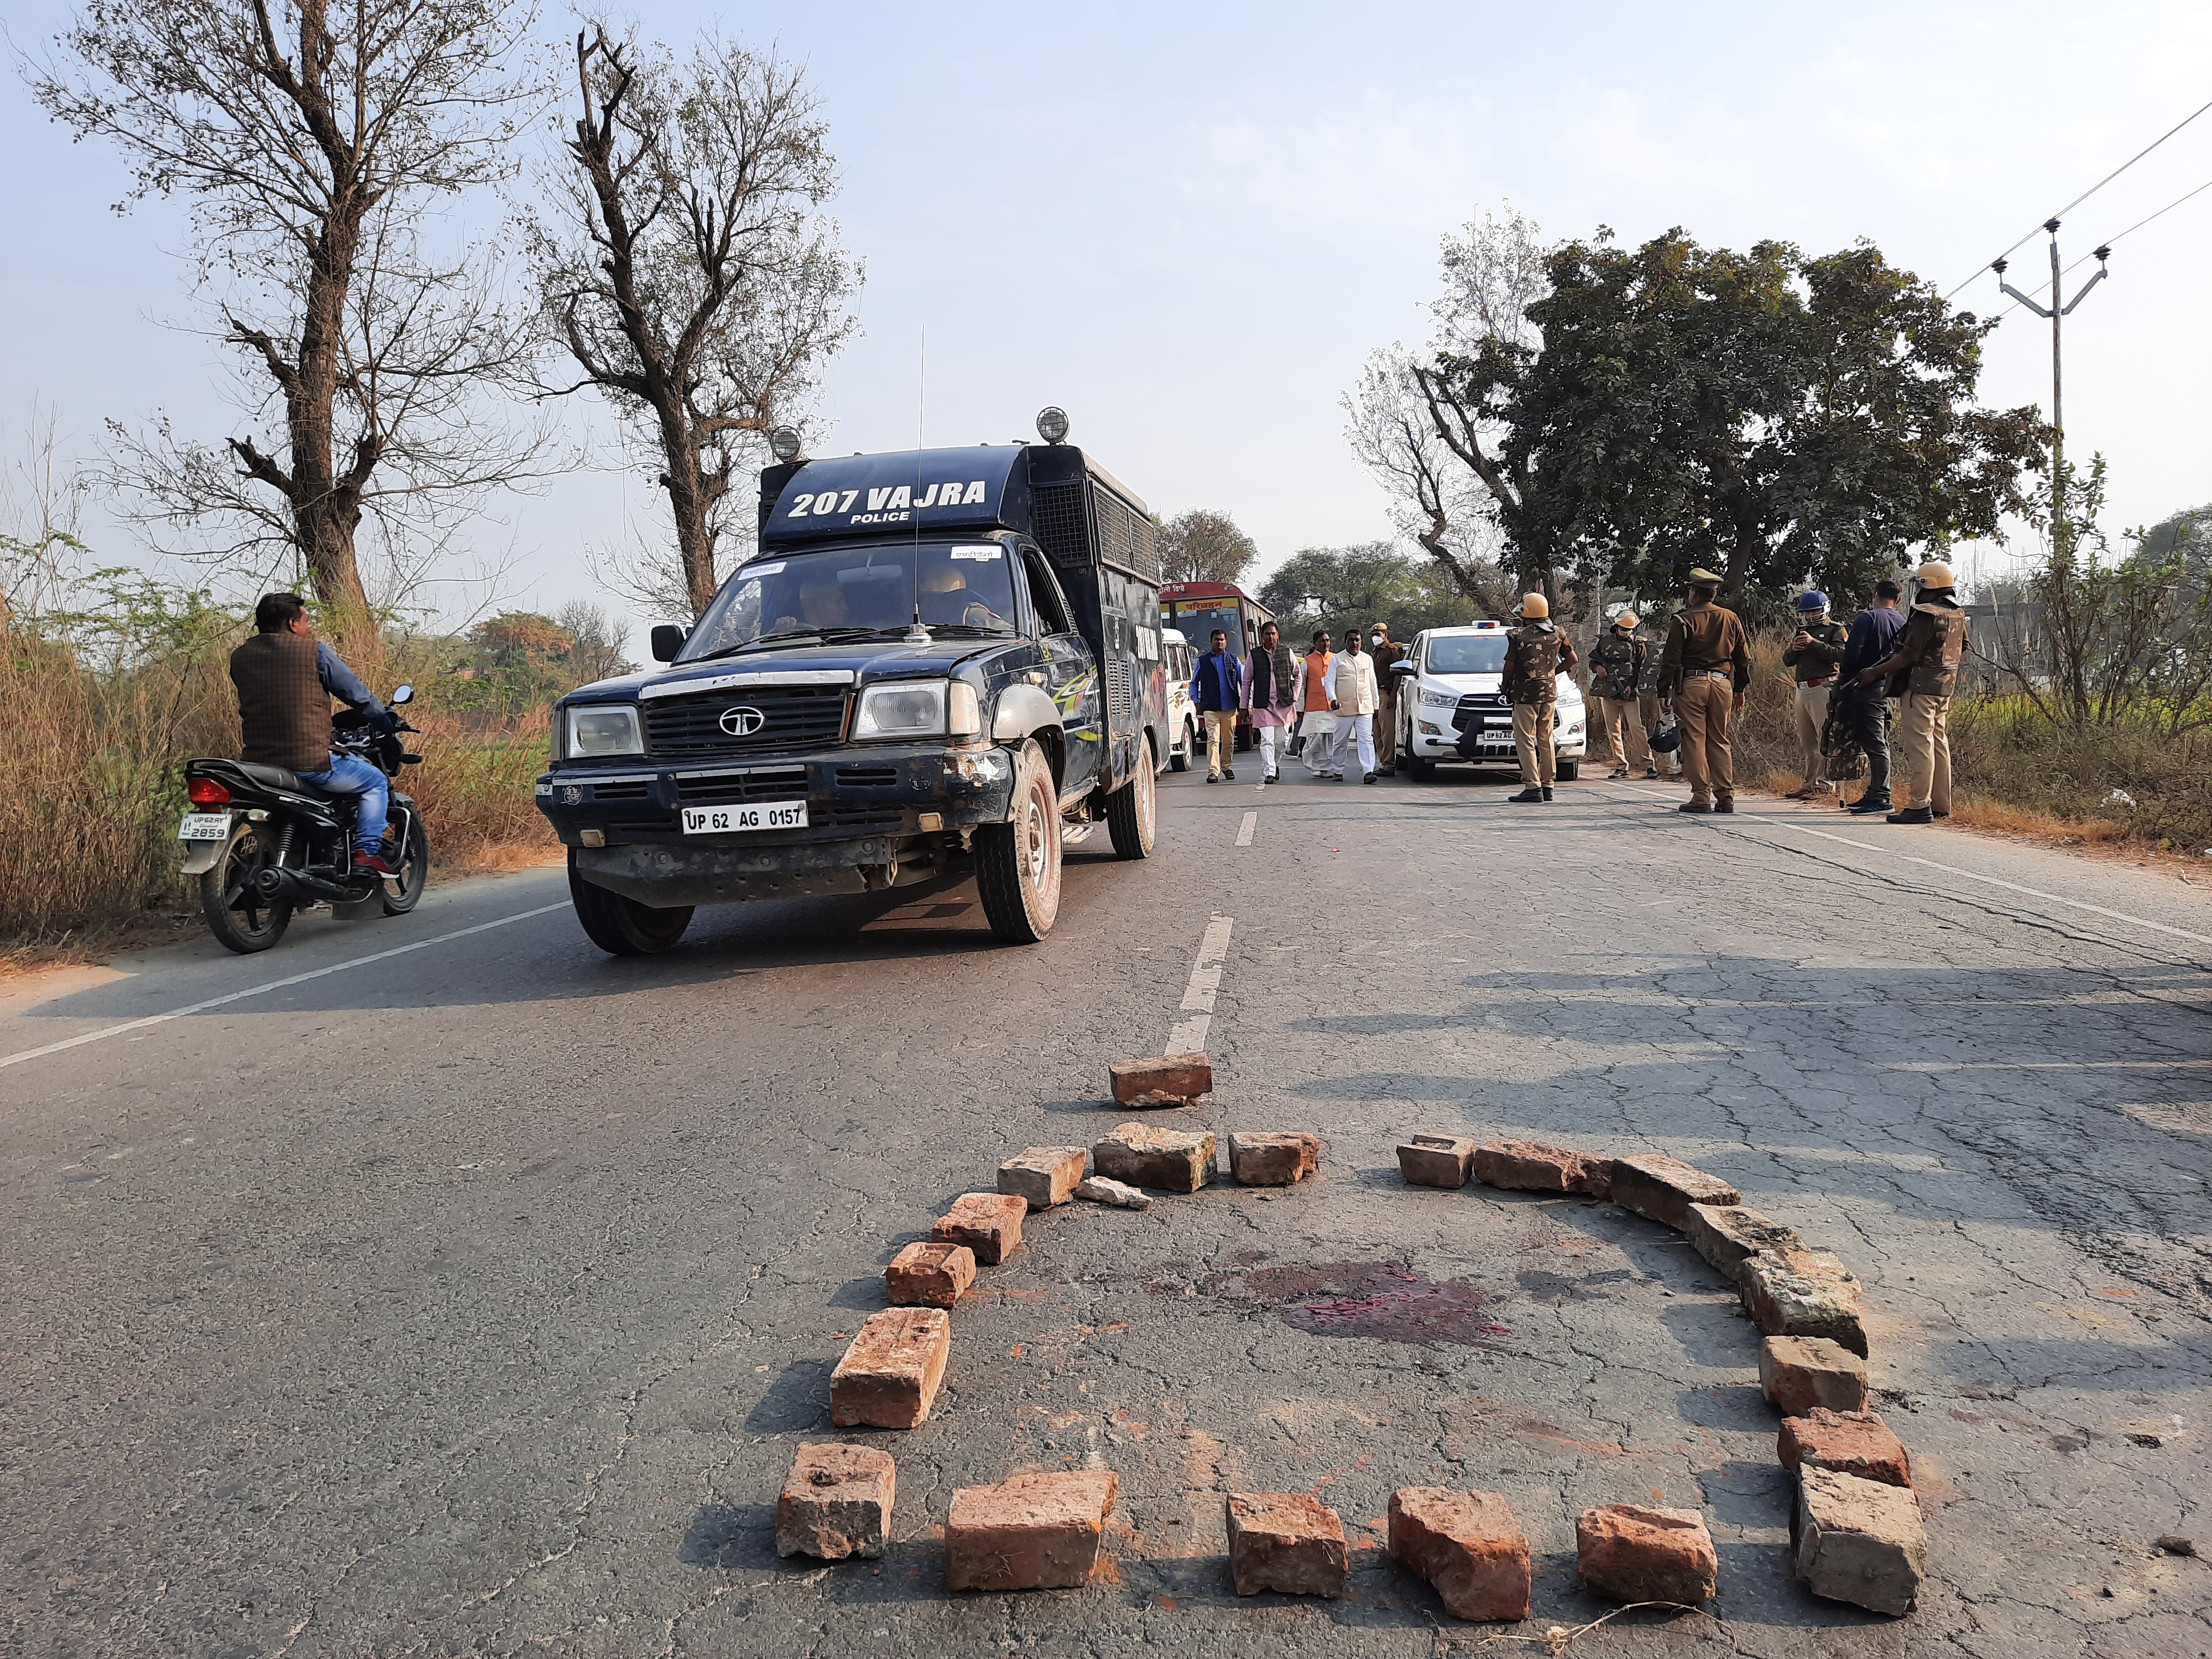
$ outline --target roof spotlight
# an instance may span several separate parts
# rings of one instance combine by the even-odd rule
[[[800,434],[794,429],[788,427],[778,427],[771,431],[769,437],[769,447],[779,461],[788,463],[797,459],[803,448]]]
[[[1070,428],[1069,417],[1063,410],[1056,406],[1048,406],[1039,412],[1035,423],[1039,435],[1048,444],[1056,445],[1065,441]]]

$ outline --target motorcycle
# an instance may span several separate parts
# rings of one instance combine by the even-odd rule
[[[295,910],[326,902],[341,916],[362,916],[376,902],[386,916],[413,910],[426,884],[429,855],[426,832],[414,800],[394,787],[391,793],[385,840],[386,860],[399,873],[392,881],[353,868],[354,822],[360,796],[324,794],[284,768],[215,757],[189,760],[184,769],[190,805],[178,836],[190,848],[181,870],[198,881],[202,908],[212,934],[227,948],[241,955],[267,950],[281,940]],[[422,757],[406,750],[400,735],[418,730],[400,719],[390,732],[375,732],[364,714],[348,708],[332,716],[331,750],[363,757],[392,778]],[[412,687],[402,684],[388,701],[394,712],[413,699]]]

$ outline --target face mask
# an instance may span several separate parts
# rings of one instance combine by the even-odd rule
[[[1370,636],[1370,644],[1379,648],[1384,642],[1384,635],[1380,633],[1376,633]]]

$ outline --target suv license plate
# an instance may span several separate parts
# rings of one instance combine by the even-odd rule
[[[230,832],[230,816],[227,813],[188,813],[183,817],[178,838],[185,841],[220,841],[227,839]]]
[[[686,835],[734,833],[749,831],[792,830],[808,827],[807,802],[797,801],[680,808],[682,829]]]

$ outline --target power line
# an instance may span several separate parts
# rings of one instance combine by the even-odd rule
[[[2108,250],[2124,238],[2207,191],[2212,189],[2212,179],[2203,184],[2105,241],[2101,246]],[[2081,257],[2065,267],[2062,275],[2067,275],[2098,256],[2093,252]],[[1998,314],[1999,320],[2021,307],[2016,301]]]
[[[2058,219],[2112,181],[2211,108],[2212,101],[2209,101],[2086,191],[2049,216]],[[2039,223],[1997,256],[2006,258],[2045,227]],[[1949,300],[1978,278],[1989,268],[1985,264],[1944,295]]]

